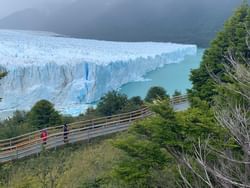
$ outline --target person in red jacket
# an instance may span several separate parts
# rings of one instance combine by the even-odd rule
[[[48,134],[46,129],[45,129],[43,130],[42,130],[41,134],[41,138],[43,142],[44,145],[45,143],[46,145],[47,141]]]

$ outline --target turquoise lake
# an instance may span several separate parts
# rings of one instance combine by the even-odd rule
[[[196,55],[192,56],[187,56],[184,60],[179,63],[173,64],[168,64],[163,67],[151,72],[150,72],[143,77],[147,81],[133,82],[129,83],[121,87],[120,91],[121,93],[125,93],[128,97],[139,96],[143,97],[144,98],[146,94],[150,87],[155,86],[160,86],[166,89],[167,93],[171,95],[173,94],[175,90],[181,91],[182,93],[186,93],[186,90],[192,87],[192,85],[190,81],[189,82],[190,71],[199,67],[204,51],[205,50],[199,48]]]

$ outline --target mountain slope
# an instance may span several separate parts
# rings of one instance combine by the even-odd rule
[[[34,30],[47,30],[46,24],[47,24],[49,19],[44,12],[34,9],[24,9],[26,10],[19,11],[0,20],[0,28],[3,29],[15,29]]]
[[[187,43],[195,43],[203,46],[207,46],[210,40],[214,37],[216,33],[222,26],[224,22],[232,13],[235,8],[239,5],[241,1],[223,0],[187,0],[159,0],[155,1],[149,0],[101,0],[91,0],[85,1],[79,0],[57,11],[52,11],[49,15],[33,10],[26,10],[14,14],[0,21],[0,28],[42,30],[51,31],[76,37],[120,41],[167,41]]]

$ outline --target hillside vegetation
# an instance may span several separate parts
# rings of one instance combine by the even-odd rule
[[[45,151],[37,157],[33,157],[20,161],[8,163],[0,166],[0,187],[5,188],[9,187],[14,188],[49,188],[59,187],[66,188],[95,187],[94,185],[99,183],[100,177],[105,177],[112,167],[118,160],[120,156],[120,151],[111,145],[111,141],[108,139],[104,141],[96,140],[91,143],[86,143],[73,146],[71,145],[57,151]]]

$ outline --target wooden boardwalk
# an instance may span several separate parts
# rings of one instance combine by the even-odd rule
[[[16,160],[32,155],[40,153],[44,147],[46,149],[55,149],[68,143],[73,144],[81,141],[85,141],[102,136],[108,135],[114,133],[121,132],[127,130],[132,123],[136,121],[141,120],[152,115],[152,114],[147,107],[131,112],[112,116],[89,120],[73,123],[68,125],[68,138],[66,143],[64,137],[63,126],[59,126],[55,127],[47,128],[48,136],[46,145],[44,145],[40,137],[41,130],[29,133],[16,137],[4,140],[0,140],[0,163]],[[171,99],[171,103],[173,107],[176,111],[184,110],[188,108],[188,103],[187,96],[179,96]]]

